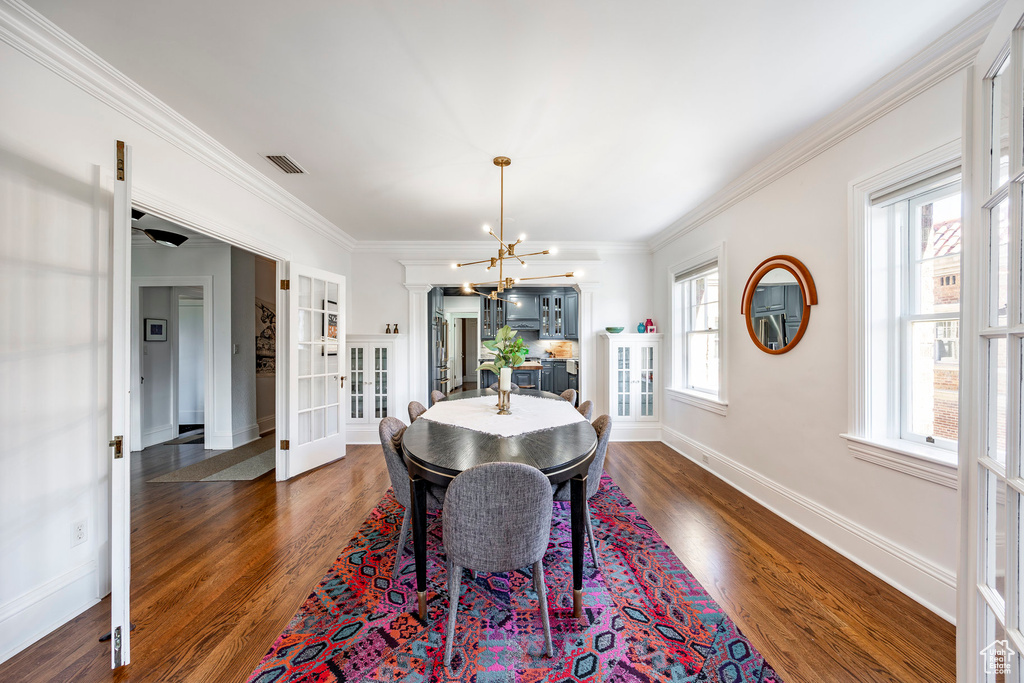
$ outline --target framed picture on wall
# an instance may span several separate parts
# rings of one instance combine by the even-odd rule
[[[144,341],[167,341],[167,320],[163,319],[144,319]]]
[[[328,300],[325,300],[323,306],[325,310],[323,335],[325,344],[322,354],[330,356],[337,356],[339,351],[337,302]],[[333,312],[328,311],[328,304],[333,304]]]

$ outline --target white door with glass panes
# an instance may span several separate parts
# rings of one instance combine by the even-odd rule
[[[658,422],[661,385],[660,366],[660,356],[661,334],[647,334],[605,334],[608,343],[609,399],[610,414],[616,421]]]
[[[973,155],[965,158],[965,179],[974,177],[965,231],[960,354],[964,408],[961,412],[959,448],[961,507],[961,561],[958,569],[957,658],[959,681],[1022,681],[1024,606],[1024,546],[1021,542],[1023,486],[1021,445],[1024,318],[1022,311],[1022,217],[1024,205],[1024,0],[1008,1],[976,58],[972,85],[973,125],[965,129]]]
[[[346,347],[346,361],[348,381],[348,389],[345,409],[349,423],[375,423],[388,416],[396,416],[394,393],[396,355],[394,343],[389,341],[372,343],[349,343]]]
[[[339,458],[345,455],[345,417],[342,399],[345,378],[343,364],[345,329],[345,276],[305,266],[291,264],[288,297],[288,357],[289,398],[286,473],[278,473],[278,479],[288,478]]]

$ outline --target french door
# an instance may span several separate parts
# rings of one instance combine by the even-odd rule
[[[1022,313],[1022,220],[1024,184],[1024,1],[1010,0],[978,55],[972,82],[973,114],[965,124],[966,156],[972,164],[971,220],[964,234],[970,257],[964,260],[964,284],[971,288],[961,324],[972,330],[970,354],[961,354],[966,399],[960,422],[970,427],[960,437],[962,553],[958,586],[958,681],[1022,681],[1021,654],[1024,650],[1024,621],[1022,597],[1024,566],[1022,535],[1024,484],[1021,451],[1022,354],[1024,350],[1024,317]]]
[[[279,445],[287,454],[285,471],[277,471],[278,480],[286,479],[344,456],[346,451],[344,406],[343,402],[345,338],[345,310],[346,284],[344,276],[292,263],[287,294],[288,304],[287,344],[289,389],[288,394],[288,429],[287,448]]]
[[[111,471],[111,530],[110,534],[111,570],[111,667],[115,668],[130,663],[130,620],[129,615],[130,581],[130,446],[131,406],[130,394],[131,370],[131,299],[129,290],[131,279],[131,147],[119,140],[116,144],[117,163],[113,191],[111,280],[112,284],[111,337]]]

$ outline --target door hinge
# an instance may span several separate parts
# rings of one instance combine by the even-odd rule
[[[290,288],[290,280],[284,279],[280,281],[280,288],[283,290],[289,290]]]
[[[119,435],[112,438],[114,439],[109,442],[109,446],[115,449],[114,452],[114,458],[117,459],[123,458],[123,436]]]
[[[122,141],[117,141],[117,181],[125,181],[125,143]]]
[[[286,450],[286,451],[290,449],[290,444],[289,440],[281,440],[280,443],[280,449],[282,450]]]
[[[117,626],[114,631],[113,635],[114,659],[114,667],[120,667],[122,664],[122,640],[121,627]]]

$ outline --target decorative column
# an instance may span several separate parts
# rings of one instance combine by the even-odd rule
[[[598,358],[597,332],[594,328],[594,296],[601,286],[599,282],[580,282],[574,287],[579,293],[579,331],[580,359],[578,369],[578,377],[580,401],[589,400],[594,401],[595,415],[600,415],[608,412],[605,405],[607,392],[601,390],[598,372],[599,365]]]
[[[407,363],[409,384],[408,391],[409,400],[415,400],[429,406],[428,368],[430,348],[427,334],[429,324],[427,306],[428,294],[433,287],[428,284],[415,284],[405,283],[409,296],[409,317],[407,331],[409,342]]]

